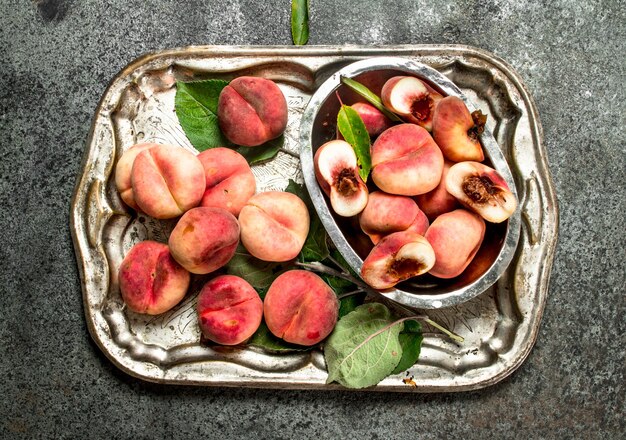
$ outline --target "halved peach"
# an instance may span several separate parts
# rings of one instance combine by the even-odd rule
[[[393,287],[400,282],[425,273],[429,271],[435,263],[435,254],[429,242],[422,236],[412,231],[403,231],[391,234],[380,240],[364,261],[361,271],[361,277],[367,284],[376,289],[385,289]]]
[[[489,222],[498,223],[505,221],[514,213],[517,206],[517,201],[506,182],[496,170],[481,163],[480,162],[461,162],[451,167],[446,178],[446,189],[451,194],[464,206],[477,213]]]
[[[389,79],[384,85],[381,92],[381,98],[383,103],[388,109],[404,118],[404,121],[420,125],[430,132],[432,129],[433,113],[439,102],[442,98],[442,95],[430,88],[424,82],[417,78],[409,76],[397,76]]]
[[[453,162],[468,161],[484,161],[484,155],[479,138],[484,129],[486,118],[480,111],[470,113],[464,102],[459,97],[449,96],[440,101],[435,110],[433,120],[433,137],[445,157]]]
[[[321,146],[317,151],[314,158],[315,174],[321,188],[329,198],[334,212],[343,217],[349,217],[358,214],[365,208],[368,198],[368,189],[359,174],[356,155],[353,148],[348,142],[341,140],[333,140]]]

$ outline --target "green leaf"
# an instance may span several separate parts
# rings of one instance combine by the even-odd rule
[[[192,145],[199,151],[217,147],[230,145],[229,141],[224,137],[219,127],[217,115],[217,106],[219,95],[228,82],[223,80],[204,80],[206,81],[182,82],[177,82],[177,87],[175,99],[175,111],[182,128]]]
[[[253,147],[248,147],[242,146],[237,148],[236,151],[244,157],[250,165],[261,163],[273,159],[284,144],[284,135],[282,135],[277,138],[269,141],[261,145]]]
[[[305,262],[311,262],[322,261],[328,257],[329,253],[327,242],[327,233],[322,224],[318,216],[314,214],[311,215],[311,221],[309,231],[299,257],[300,261]]]
[[[394,113],[387,109],[383,104],[381,98],[371,91],[364,85],[352,79],[342,76],[340,80],[344,84],[361,96],[383,113],[386,116],[391,120],[395,122],[404,122],[401,118]]]
[[[263,289],[268,287],[277,275],[277,270],[280,269],[280,264],[273,262],[266,262],[250,255],[243,245],[239,243],[234,255],[225,267],[228,274],[239,276],[247,281],[256,289]]]
[[[390,374],[398,364],[402,355],[402,349],[398,337],[405,324],[395,321],[387,307],[378,303],[369,303],[360,306],[339,320],[333,332],[324,346],[324,352],[328,373],[327,384],[335,381],[348,388],[362,388],[375,385]]]
[[[359,173],[363,181],[366,182],[371,169],[370,142],[370,138],[363,121],[357,111],[347,105],[342,105],[337,117],[337,125],[343,137],[353,148],[355,152],[359,169]]]
[[[405,326],[403,331],[399,334],[399,340],[402,347],[402,356],[400,361],[392,373],[393,374],[397,374],[407,370],[413,366],[417,361],[420,354],[423,337],[420,322],[413,320],[404,321]]]
[[[273,335],[269,330],[265,322],[263,321],[255,333],[251,337],[246,344],[246,345],[258,347],[272,352],[285,353],[283,352],[306,351],[312,349],[312,347],[301,346],[289,343]]]
[[[339,319],[355,310],[359,306],[363,304],[364,299],[366,295],[365,293],[361,293],[357,294],[351,295],[340,300]]]
[[[310,209],[313,208],[312,202],[308,193],[304,186],[304,185],[296,183],[293,179],[289,179],[287,187],[285,188],[285,192],[291,193],[297,196],[305,202],[305,203]]]
[[[292,38],[295,45],[304,45],[308,42],[309,32],[308,0],[292,0],[291,7],[291,28]]]

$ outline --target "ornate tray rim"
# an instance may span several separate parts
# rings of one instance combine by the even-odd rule
[[[356,60],[366,57],[391,55],[395,57],[412,56],[435,56],[445,53],[450,56],[468,55],[483,60],[499,70],[518,91],[528,112],[529,132],[536,149],[537,164],[544,171],[542,188],[544,197],[554,220],[552,240],[545,244],[545,262],[540,271],[538,301],[535,305],[533,323],[524,345],[507,368],[485,379],[449,386],[419,386],[415,388],[404,385],[397,386],[381,385],[365,389],[365,391],[379,391],[448,392],[469,391],[484,388],[499,382],[513,373],[527,358],[535,343],[544,310],[558,235],[559,211],[551,173],[548,165],[543,142],[543,130],[540,123],[536,106],[526,86],[513,68],[497,56],[481,49],[464,45],[402,45],[384,46],[334,45],[296,47],[292,46],[217,46],[209,45],[183,47],[147,53],[130,62],[109,82],[95,110],[81,164],[81,174],[77,180],[71,202],[70,217],[70,230],[75,250],[81,284],[86,323],[92,339],[114,365],[129,375],[150,382],[186,385],[249,387],[255,388],[347,390],[343,386],[282,378],[255,379],[249,382],[229,379],[202,381],[174,378],[163,378],[140,373],[126,366],[112,353],[108,350],[100,338],[88,300],[88,289],[85,268],[85,239],[78,229],[86,207],[81,203],[82,189],[85,184],[86,170],[92,151],[97,123],[97,116],[113,87],[118,81],[137,69],[161,57],[176,56],[182,59],[212,55],[221,57],[236,56],[319,57],[351,57]]]

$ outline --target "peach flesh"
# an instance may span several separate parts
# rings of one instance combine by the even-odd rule
[[[212,279],[204,285],[198,296],[197,308],[199,325],[203,335],[208,339],[222,345],[236,345],[245,342],[256,332],[262,320],[263,312],[263,303],[255,289],[246,281],[240,277],[229,275],[223,275]]]
[[[361,271],[361,278],[369,285],[375,289],[388,289],[405,280],[428,272],[435,263],[435,254],[429,242],[422,236],[412,231],[403,231],[388,235],[378,242],[364,261]]]
[[[428,220],[413,199],[408,197],[389,194],[379,191],[370,193],[367,205],[359,217],[359,223],[362,231],[368,235],[374,244],[378,243],[383,237],[392,233],[402,231],[409,229],[420,235],[425,233],[429,225]]]
[[[454,96],[450,96],[441,100],[434,112],[433,121],[433,137],[447,159],[454,162],[469,161],[484,161],[484,154],[478,137],[482,133],[486,121],[486,117],[476,112],[471,114],[462,100]]]
[[[115,175],[115,179],[116,187],[123,201],[130,207],[136,210],[138,207],[135,201],[132,187],[131,178],[132,167],[138,154],[147,149],[157,146],[159,145],[155,143],[141,143],[133,146],[123,153],[116,166]]]
[[[351,145],[343,140],[334,140],[322,145],[317,151],[314,157],[315,175],[320,186],[329,198],[334,212],[343,217],[349,217],[357,214],[365,208],[368,198],[368,189],[359,174],[356,155]]]
[[[221,92],[218,101],[218,123],[223,133],[228,140],[238,145],[250,147],[260,145],[281,135],[287,126],[288,110],[286,100],[280,88],[272,81],[264,78],[241,76],[231,81]]]
[[[426,193],[434,189],[440,183],[444,160],[441,151],[427,131],[423,128],[413,124],[400,124],[388,129],[380,135],[371,147],[372,170],[371,175],[374,182],[380,189],[388,193],[402,195],[412,196]]]
[[[185,297],[190,280],[190,274],[173,259],[167,245],[152,241],[143,241],[136,244],[125,257],[119,269],[119,284],[121,296],[129,309],[139,313],[154,315],[163,313],[171,309]]]
[[[176,261],[189,271],[195,274],[206,274],[214,271],[225,265],[233,256],[239,241],[240,228],[236,218],[229,212],[220,208],[198,207],[190,210],[181,217],[169,237],[169,244],[171,252]]]
[[[327,337],[332,331],[338,319],[339,302],[333,290],[316,274],[302,270],[291,270],[282,274],[274,280],[267,293],[264,300],[264,313],[265,321],[269,329],[274,335],[291,343],[308,346],[315,345]]]
[[[177,217],[200,203],[206,184],[203,167],[197,157],[190,152],[180,147],[161,144],[145,150],[139,153],[135,159],[132,167],[131,180],[135,201],[140,209],[152,218],[165,219]]]
[[[464,206],[480,215],[486,220],[493,223],[499,223],[508,219],[515,211],[517,207],[517,202],[504,179],[498,174],[496,170],[478,162],[461,162],[451,167],[445,180],[447,191],[456,198]]]
[[[203,166],[206,178],[206,189],[199,206],[224,208],[236,217],[240,211],[247,201],[256,192],[256,183],[255,178],[245,158],[237,152],[228,148],[219,147],[203,151],[197,156]]]
[[[396,76],[388,80],[384,85],[381,92],[381,98],[385,107],[404,118],[408,122],[420,125],[430,132],[432,128],[433,113],[442,96],[417,78],[408,76]]]
[[[309,231],[310,218],[306,205],[300,198],[293,194],[285,192],[270,191],[257,194],[248,200],[239,215],[239,221],[241,228],[241,242],[251,255],[264,261],[277,262],[284,262],[296,258],[303,246]]]
[[[446,160],[444,162],[444,166],[442,176],[440,182],[436,188],[428,193],[416,196],[415,199],[419,207],[423,211],[430,221],[434,220],[438,216],[446,212],[449,212],[460,207],[460,205],[455,197],[448,193],[445,180],[450,168],[454,163]]]
[[[459,209],[440,215],[431,225],[427,231],[425,237],[431,245],[435,253],[436,261],[429,273],[437,277],[446,279],[453,278],[461,274],[470,263],[478,251],[483,240],[486,227],[482,218],[478,215],[463,209]]]

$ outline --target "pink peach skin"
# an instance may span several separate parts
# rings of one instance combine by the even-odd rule
[[[264,313],[265,321],[269,329],[274,335],[291,343],[307,346],[315,345],[327,337],[332,331],[338,319],[339,302],[333,290],[316,274],[302,270],[292,270],[284,273],[274,280],[267,293],[264,300]]]
[[[128,308],[138,313],[153,315],[161,314],[171,309],[183,299],[187,291],[191,275],[172,258],[167,245],[152,241],[143,241],[135,245],[125,257],[119,269],[119,286],[122,297]]]
[[[250,147],[260,145],[281,135],[284,131],[287,125],[288,112],[286,100],[281,90],[273,81],[258,77],[242,76],[231,81],[221,92],[218,102],[218,120],[220,128],[228,140],[238,145]]]
[[[120,158],[116,166],[115,175],[115,179],[116,187],[123,201],[130,207],[136,210],[138,208],[134,198],[131,180],[131,173],[134,162],[138,154],[147,149],[157,146],[159,144],[153,143],[140,143],[133,146],[126,150]]]
[[[152,217],[159,219],[165,219],[177,217],[200,203],[206,187],[206,181],[202,165],[195,155],[181,147],[162,144],[143,151],[138,154],[132,166],[131,179],[135,202],[142,211]]]
[[[224,275],[214,278],[205,284],[199,294],[197,303],[198,319],[199,325],[203,335],[208,339],[222,345],[235,345],[243,343],[251,337],[259,327],[263,316],[263,303],[255,289],[246,281],[239,277],[231,275]]]
[[[189,271],[195,274],[206,274],[214,271],[225,265],[233,256],[239,241],[240,228],[236,218],[229,212],[220,208],[198,207],[190,210],[181,217],[169,237],[169,244],[171,252],[176,261]]]
[[[460,207],[460,205],[455,197],[448,192],[446,188],[446,177],[450,168],[454,163],[446,160],[444,162],[444,166],[441,180],[435,189],[425,194],[419,195],[414,198],[420,208],[426,215],[430,221],[432,221],[441,214],[452,211]]]
[[[256,192],[256,183],[255,178],[245,158],[240,154],[232,149],[220,147],[203,151],[197,156],[203,166],[206,178],[206,189],[199,206],[210,207],[216,207],[225,209],[237,217],[240,211],[247,201]]]
[[[451,212],[442,214],[434,220],[427,231],[425,237],[431,245],[435,253],[436,262],[429,273],[437,277],[446,279],[455,277],[461,274],[470,263],[480,248],[486,229],[484,220],[478,215],[464,209],[458,209]]]
[[[374,182],[380,189],[388,193],[393,194],[412,196],[426,193],[434,189],[440,182],[443,169],[443,155],[428,132],[422,127],[412,124],[401,124],[388,129],[381,134],[371,147],[372,170],[371,175]]]
[[[306,205],[300,198],[291,193],[275,191],[270,191],[257,194],[249,199],[241,211],[239,217],[241,229],[241,241],[250,254],[264,261],[279,262],[289,261],[297,256],[304,245],[309,229],[310,219]]]
[[[410,229],[421,236],[425,233],[429,225],[427,217],[420,209],[414,200],[406,196],[401,196],[389,194],[379,191],[374,191],[369,196],[367,205],[359,217],[359,223],[362,231],[368,235],[374,244],[378,243],[383,237],[392,233]]]

